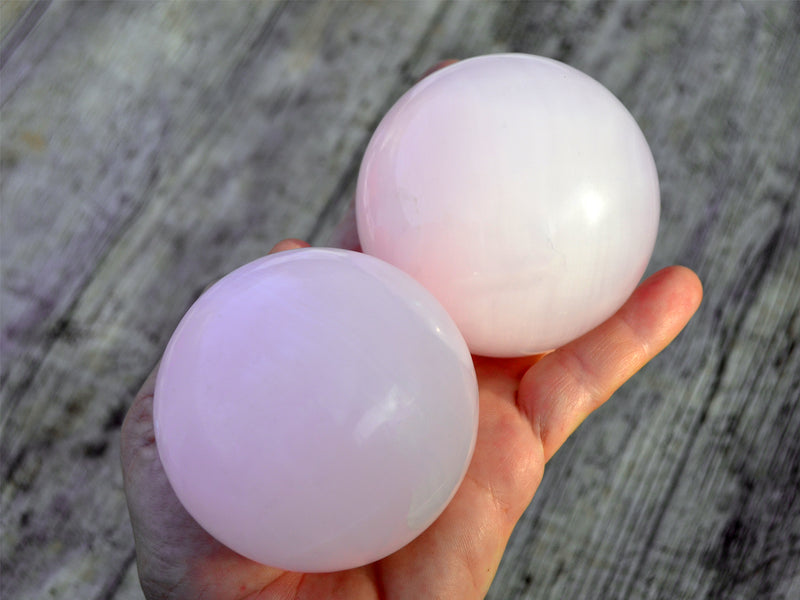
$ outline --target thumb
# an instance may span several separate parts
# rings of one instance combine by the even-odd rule
[[[126,416],[121,429],[121,459],[124,487],[136,545],[140,573],[151,572],[151,565],[142,564],[142,560],[153,560],[159,563],[156,568],[163,575],[173,561],[168,558],[179,559],[175,554],[182,548],[204,546],[213,540],[194,520],[183,507],[171,487],[159,457],[156,444],[153,420],[153,398],[158,367],[155,368],[137,394]]]

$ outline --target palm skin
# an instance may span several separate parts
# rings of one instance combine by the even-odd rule
[[[545,355],[515,359],[474,358],[480,388],[480,416],[475,453],[464,480],[450,504],[432,526],[401,550],[375,563],[355,569],[335,573],[303,574],[264,566],[240,556],[211,537],[185,511],[170,486],[158,456],[153,428],[152,410],[155,373],[148,378],[133,403],[122,427],[121,448],[125,488],[136,544],[140,581],[148,599],[227,600],[429,598],[468,600],[485,597],[513,528],[530,502],[542,478],[544,466],[575,428],[622,384],[670,342],[680,332],[700,304],[703,289],[695,274],[682,267],[669,267],[648,278],[612,318],[580,339]],[[298,240],[284,240],[272,252],[307,246]]]

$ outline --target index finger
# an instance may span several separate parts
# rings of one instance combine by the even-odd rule
[[[687,268],[675,266],[664,269],[651,276],[636,290],[622,308],[607,321],[585,335],[545,356],[522,377],[517,398],[518,407],[527,417],[543,444],[545,460],[549,459],[587,416],[606,401],[617,389],[672,341],[684,327],[698,308],[702,298],[702,286],[696,274]]]

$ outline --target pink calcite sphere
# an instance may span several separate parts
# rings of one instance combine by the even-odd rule
[[[336,571],[369,563],[400,549],[431,524],[447,505],[465,474],[475,444],[478,412],[477,379],[466,344],[447,313],[425,289],[402,271],[365,254],[333,249],[299,249],[268,256],[241,267],[215,284],[189,309],[170,341],[158,373],[154,404],[157,447],[170,483],[185,508],[207,531],[236,552],[265,564],[303,572]]]
[[[659,185],[654,161],[643,134],[625,107],[603,86],[578,70],[551,59],[519,54],[482,56],[454,64],[425,78],[399,100],[381,122],[369,144],[359,173],[356,207],[359,237],[364,251],[393,264],[413,276],[438,298],[457,324],[474,354],[503,357],[539,353],[562,345],[602,323],[624,303],[642,277],[654,248],[659,218]]]

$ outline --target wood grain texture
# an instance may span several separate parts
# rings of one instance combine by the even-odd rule
[[[800,8],[796,2],[695,3],[561,2],[55,2],[0,2],[0,194],[2,359],[0,595],[4,598],[141,599],[118,462],[118,430],[132,395],[156,361],[181,315],[208,282],[263,253],[282,237],[301,237],[318,244],[331,241],[352,197],[359,161],[373,128],[394,100],[438,59],[511,50],[552,56],[585,71],[611,89],[635,115],[653,149],[662,182],[662,220],[651,270],[677,262],[696,269],[705,285],[705,303],[685,333],[583,425],[549,464],[539,492],[515,532],[489,596],[493,599],[630,598],[800,598],[800,34]]]

